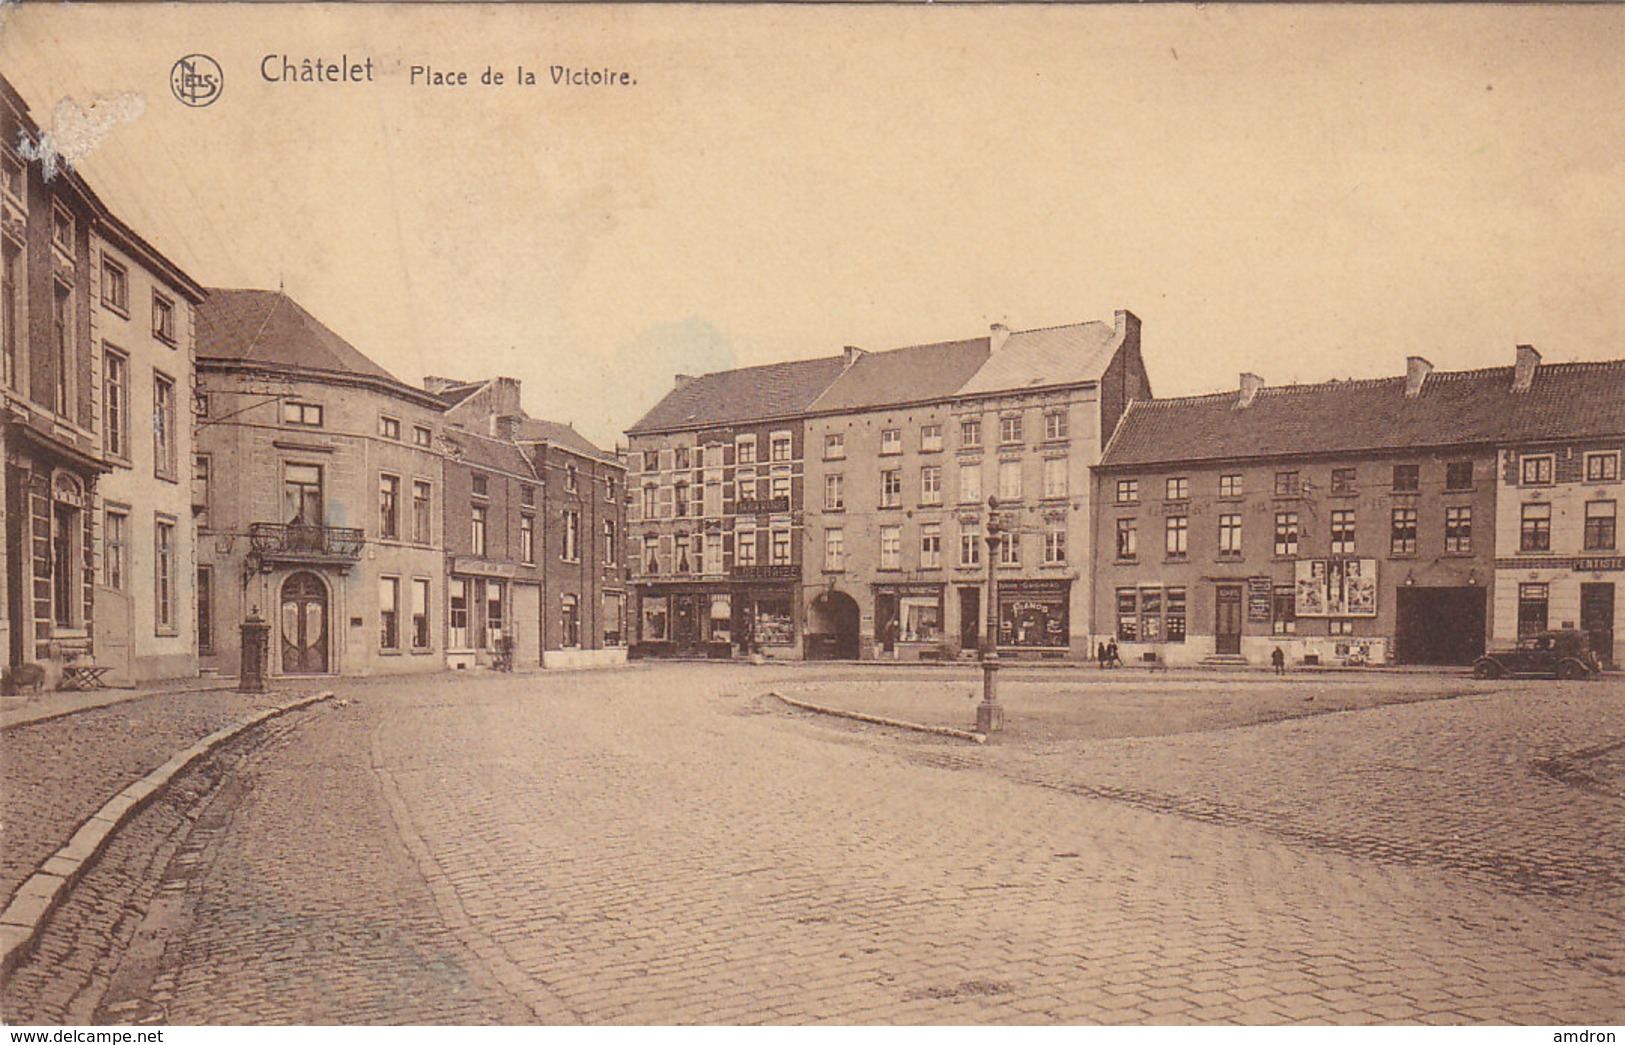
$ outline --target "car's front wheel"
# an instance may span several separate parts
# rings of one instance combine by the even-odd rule
[[[1493,679],[1501,677],[1503,673],[1499,665],[1492,661],[1484,660],[1476,663],[1473,668],[1473,677],[1479,679]]]

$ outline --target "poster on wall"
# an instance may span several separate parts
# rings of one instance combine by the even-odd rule
[[[1302,560],[1296,564],[1295,587],[1295,608],[1297,617],[1374,617],[1377,613],[1377,559],[1340,559],[1336,560]]]

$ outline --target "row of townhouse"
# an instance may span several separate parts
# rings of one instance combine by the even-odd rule
[[[0,439],[4,463],[0,560],[6,582],[0,608],[0,641],[8,666],[40,663],[50,676],[94,658],[117,678],[136,679],[192,674],[196,665],[192,578],[194,532],[186,469],[192,457],[193,308],[204,294],[198,284],[113,214],[78,173],[37,160],[40,130],[13,85],[0,77]]]
[[[395,378],[279,291],[205,289],[116,217],[75,171],[40,159],[40,130],[12,85],[0,77],[0,493],[0,561],[5,578],[0,627],[6,669],[37,663],[52,686],[67,672],[95,666],[111,684],[238,670],[243,622],[261,619],[270,625],[269,671],[276,676],[421,672],[488,664],[500,653],[519,666],[617,662],[625,656],[624,467],[570,427],[525,415],[516,382],[431,379],[417,389]]]
[[[1403,377],[1270,388],[1249,373],[1235,392],[1168,400],[1153,399],[1141,359],[1138,319],[1121,311],[1114,321],[1012,333],[999,325],[983,338],[678,378],[677,386],[630,430],[630,559],[636,606],[633,651],[643,656],[764,651],[780,657],[913,659],[960,656],[981,646],[991,626],[1004,654],[1085,659],[1110,640],[1129,658],[1168,663],[1268,661],[1276,647],[1297,663],[1470,663],[1486,646],[1555,627],[1584,628],[1604,660],[1620,661],[1617,505],[1625,427],[1625,362],[1543,365],[1534,348],[1520,345],[1514,366],[1445,374],[1413,356]],[[996,575],[997,607],[987,607],[990,576]]]
[[[1625,449],[1625,362],[1544,364],[1533,346],[1518,346],[1512,366],[1438,373],[1425,358],[1410,356],[1404,377],[1273,387],[1245,374],[1237,391],[1189,398],[1135,402],[1124,415],[1097,468],[1095,627],[1129,655],[1176,663],[1231,658],[1265,662],[1277,646],[1294,662],[1465,664],[1492,642],[1505,644],[1550,628],[1581,628],[1604,662],[1625,661],[1616,619],[1625,608],[1624,561],[1617,534],[1621,452]]]
[[[985,595],[989,549],[997,556],[1001,590],[995,611],[1001,646],[1053,657],[1080,656],[1088,646],[1091,468],[1128,402],[1151,395],[1139,351],[1139,320],[1121,311],[1114,320],[1019,332],[996,326],[984,337],[872,353],[849,347],[840,356],[686,377],[628,432],[632,578],[637,601],[635,650],[639,655],[727,654],[744,649],[784,657],[952,657],[979,644],[989,616]],[[987,545],[994,496],[1004,535]]]
[[[526,416],[520,404],[520,384],[511,377],[472,382],[430,377],[421,390],[398,380],[280,291],[211,289],[198,311],[199,422],[194,487],[198,518],[199,649],[203,668],[231,672],[240,661],[240,622],[263,619],[270,629],[272,675],[362,675],[428,672],[488,665],[504,654],[518,667],[615,663],[624,659],[625,589],[619,550],[622,542],[624,470],[618,460],[566,426]]]

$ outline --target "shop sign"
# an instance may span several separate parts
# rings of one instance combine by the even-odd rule
[[[1578,558],[1574,560],[1574,572],[1614,572],[1625,571],[1625,558],[1615,557],[1593,557],[1591,558]]]
[[[1248,600],[1247,618],[1250,622],[1267,623],[1272,620],[1273,592],[1273,579],[1268,576],[1256,577],[1248,577],[1247,584]]]
[[[940,584],[876,584],[873,589],[877,595],[912,596],[918,596],[939,597],[944,587]]]
[[[737,580],[794,579],[799,578],[799,567],[793,564],[768,564],[766,565],[736,565],[731,569],[730,578]]]
[[[1297,617],[1373,617],[1377,615],[1377,561],[1373,559],[1316,559],[1296,562],[1295,587],[1295,607]]]
[[[736,514],[756,514],[781,513],[789,511],[790,502],[788,497],[772,497],[768,498],[747,498],[738,500],[736,504]]]
[[[1046,648],[1065,647],[1069,640],[1069,602],[1067,581],[1011,581],[999,585],[999,646],[1014,648]]]

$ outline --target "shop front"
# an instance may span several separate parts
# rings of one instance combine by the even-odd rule
[[[943,584],[877,584],[873,586],[875,611],[875,648],[880,659],[912,660],[937,659],[946,656],[943,595]]]
[[[1028,651],[1040,656],[1064,655],[1068,651],[1070,635],[1070,580],[1000,580],[998,587],[998,649],[1017,653]]]
[[[756,651],[779,657],[797,656],[798,631],[795,612],[796,589],[792,583],[738,581],[640,586],[638,599],[637,634],[630,651],[633,657],[703,657],[723,659]]]

